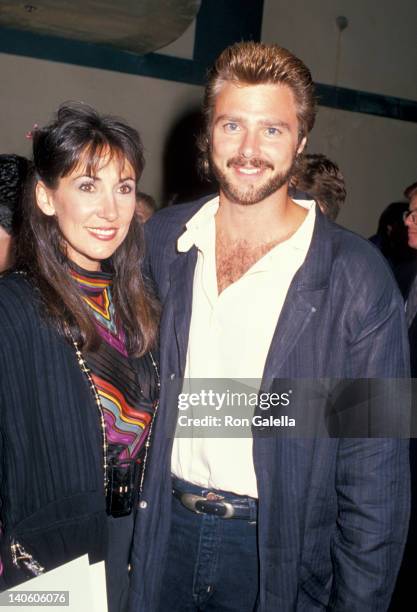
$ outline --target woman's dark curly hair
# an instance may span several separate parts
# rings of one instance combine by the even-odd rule
[[[55,119],[44,128],[37,128],[33,133],[33,168],[27,183],[23,200],[23,211],[24,219],[18,240],[16,264],[18,268],[25,271],[39,291],[47,320],[64,336],[68,336],[68,329],[85,350],[95,350],[100,341],[95,325],[78,287],[69,272],[70,265],[66,256],[65,242],[55,216],[49,216],[43,213],[36,203],[36,185],[41,180],[48,189],[56,189],[61,178],[68,175],[81,163],[87,175],[93,175],[103,161],[115,158],[120,166],[122,172],[126,159],[134,170],[137,183],[144,167],[143,148],[138,132],[118,118],[98,114],[93,108],[81,103],[66,103],[58,109]],[[158,305],[150,290],[146,287],[141,271],[144,244],[142,224],[134,214],[126,239],[106,263],[114,275],[112,288],[116,316],[126,334],[128,352],[133,355],[141,355],[155,344],[157,331]]]

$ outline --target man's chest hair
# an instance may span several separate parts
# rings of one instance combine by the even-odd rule
[[[216,237],[216,268],[218,291],[219,294],[223,291],[230,285],[238,280],[258,261],[275,246],[281,241],[275,240],[270,242],[254,245],[245,240],[241,240],[231,241],[226,239],[219,233]]]

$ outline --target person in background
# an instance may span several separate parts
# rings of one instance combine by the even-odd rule
[[[374,380],[408,377],[408,351],[402,299],[383,257],[365,240],[331,222],[312,200],[295,200],[288,195],[289,183],[315,120],[315,91],[310,72],[300,59],[278,45],[242,42],[223,50],[209,74],[204,97],[205,129],[200,142],[204,166],[216,176],[220,191],[213,197],[165,208],[154,215],[145,226],[147,253],[145,270],[157,288],[163,307],[160,336],[161,375],[164,382],[148,473],[138,511],[132,557],[130,612],[188,612],[204,610],[238,612],[370,611],[387,609],[402,556],[408,525],[409,499],[408,441],[395,438],[397,418],[404,408],[399,395],[377,398],[374,417],[382,414],[390,419],[383,435],[371,435],[367,428],[350,437],[344,428],[336,436],[328,435],[325,419],[330,402],[340,398],[340,418],[355,405],[355,381],[366,394]],[[298,430],[280,429],[287,408],[251,404],[249,431],[229,427],[221,418],[226,409],[215,402],[200,410],[217,381],[226,396],[229,383],[248,380],[268,398],[287,389],[294,390],[288,411]],[[319,391],[321,380],[346,381],[353,393],[328,395]],[[219,426],[202,432],[200,414],[220,418]],[[358,400],[364,426],[368,425],[365,397]],[[302,430],[309,419],[321,432]],[[236,402],[227,413],[242,415]],[[307,387],[303,398],[297,394],[304,380]],[[311,407],[320,418],[312,418]]]
[[[29,162],[26,158],[16,155],[1,154],[0,157],[0,273],[13,266],[14,256],[13,252],[14,242],[14,236],[18,228],[20,217],[20,213],[21,199],[26,176],[28,171]]]
[[[159,374],[153,353],[157,333],[158,305],[144,284],[140,269],[143,252],[142,226],[136,215],[136,191],[144,163],[141,140],[136,130],[117,118],[101,115],[83,103],[62,105],[51,123],[33,132],[33,164],[24,198],[24,217],[17,245],[15,270],[0,280],[0,453],[2,459],[0,473],[0,585],[6,589],[87,553],[93,562],[105,558],[109,612],[124,611],[128,584],[128,565],[134,519],[153,417],[157,404]]]
[[[316,201],[323,213],[332,220],[335,221],[345,201],[347,193],[346,192],[345,181],[342,173],[337,165],[323,154],[303,154],[297,162],[292,179],[290,184],[291,188],[306,194]]]
[[[411,373],[412,377],[417,377],[417,281],[416,266],[414,266],[414,275],[410,284],[406,297],[406,317],[409,330],[411,364]],[[404,212],[403,217],[407,232],[408,240],[408,246],[415,251],[417,251],[417,183],[414,183],[405,190],[404,194],[408,201],[408,209]]]
[[[377,233],[368,239],[381,251],[388,262],[393,272],[401,292],[404,298],[407,296],[410,286],[415,274],[416,262],[416,253],[408,243],[408,234],[406,225],[404,223],[404,216],[408,210],[408,202],[405,201],[391,202],[384,210],[379,219]]]
[[[142,223],[146,223],[152,215],[156,212],[157,208],[156,203],[153,197],[143,192],[138,191],[136,195],[137,207],[137,213]]]
[[[406,315],[410,348],[411,376],[413,380],[413,392],[412,433],[410,444],[411,492],[411,503],[410,526],[403,559],[391,605],[390,612],[408,612],[414,609],[415,583],[417,572],[417,386],[415,380],[417,376],[417,259],[415,258],[412,266],[406,266],[409,281],[404,290]],[[417,255],[417,182],[414,182],[403,191],[408,204],[403,212],[403,222],[407,235],[409,248]]]
[[[412,210],[416,210],[417,208],[417,182],[415,182],[410,185],[404,190],[404,195],[407,200],[408,200],[410,208],[410,212]]]

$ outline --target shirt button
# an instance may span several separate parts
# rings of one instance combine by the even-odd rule
[[[172,381],[175,377],[175,373],[171,373],[170,378]]]
[[[140,500],[139,507],[142,509],[146,509],[148,505],[146,501],[144,500],[142,500],[141,502]]]

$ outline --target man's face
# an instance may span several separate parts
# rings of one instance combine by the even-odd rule
[[[408,244],[412,249],[417,249],[417,224],[413,223],[412,219],[410,214],[405,220],[405,225],[407,226],[408,234]],[[417,193],[410,199],[409,210],[411,212],[415,212],[417,215]]]
[[[296,155],[302,151],[305,145],[306,138],[299,142],[295,100],[292,91],[285,85],[268,84],[258,85],[238,85],[227,82],[216,96],[211,137],[211,166],[220,186],[221,194],[231,202],[243,205],[251,205],[263,201],[280,189],[289,180]]]

